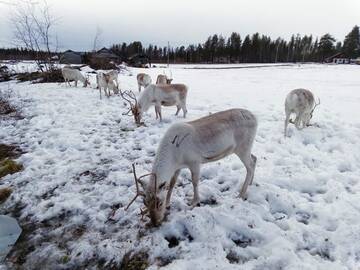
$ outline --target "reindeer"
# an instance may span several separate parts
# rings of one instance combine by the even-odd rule
[[[83,74],[77,69],[75,69],[70,66],[64,66],[62,69],[62,74],[64,78],[65,82],[65,85],[67,82],[70,87],[70,81],[75,81],[75,87],[77,87],[78,80],[82,82],[84,87],[85,87],[90,84],[90,83],[87,77],[86,79]]]
[[[161,106],[172,106],[177,105],[177,110],[175,114],[176,116],[182,108],[184,119],[187,113],[186,102],[187,93],[188,89],[186,85],[182,84],[175,84],[167,85],[161,84],[163,85],[149,85],[143,92],[137,102],[136,98],[134,94],[130,94],[132,99],[135,103],[130,101],[129,99],[125,99],[129,102],[131,111],[134,116],[136,124],[139,126],[141,123],[142,114],[148,110],[151,105],[155,105],[156,119],[160,118],[162,122]]]
[[[169,208],[172,191],[181,169],[186,168],[190,169],[191,173],[194,195],[193,193],[192,207],[198,206],[200,201],[198,190],[200,171],[201,164],[212,162],[222,159],[232,154],[236,154],[240,158],[246,169],[246,177],[239,194],[242,199],[246,199],[246,192],[248,187],[253,181],[256,163],[257,158],[251,153],[253,142],[256,134],[257,126],[257,121],[254,115],[250,111],[243,109],[232,109],[223,111],[186,123],[176,123],[169,128],[163,137],[158,148],[152,168],[150,175],[150,180],[147,182],[141,179],[147,175],[137,178],[134,164],[133,170],[137,192],[134,198],[129,204],[126,209],[131,205],[138,196],[143,196],[145,206],[150,216],[151,222],[154,226],[160,225],[164,217],[166,208]],[[139,182],[143,190],[139,190]]]
[[[150,85],[152,81],[150,76],[148,74],[142,73],[141,73],[137,74],[138,89],[140,93],[141,91],[141,86],[145,87],[144,88],[144,89],[149,85]]]
[[[107,71],[107,75],[111,76],[110,77],[110,80],[113,81],[117,82],[116,83],[117,90],[119,88],[119,84],[118,79],[119,72],[116,70],[112,70],[108,72]]]
[[[99,72],[96,76],[97,87],[99,90],[100,95],[100,99],[102,98],[101,95],[101,91],[103,87],[104,91],[104,92],[107,97],[110,97],[110,90],[113,90],[114,94],[118,94],[119,93],[119,89],[117,84],[116,86],[114,82],[111,78],[112,78],[110,74],[109,73],[105,73]]]
[[[287,135],[287,127],[289,122],[295,124],[295,127],[299,130],[311,125],[309,123],[313,115],[315,109],[320,103],[320,98],[316,104],[315,102],[314,96],[311,91],[304,89],[295,89],[290,92],[287,96],[285,102],[285,111],[286,117],[285,121],[284,134],[285,138]],[[296,117],[294,122],[290,117],[292,113],[295,113]]]
[[[170,78],[166,77],[168,76],[164,74],[166,73],[162,74],[164,75],[160,74],[157,77],[156,84],[171,84],[172,80],[173,80],[172,78],[172,74],[171,72],[171,76]]]

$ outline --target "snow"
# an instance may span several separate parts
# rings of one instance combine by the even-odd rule
[[[132,250],[148,252],[152,270],[165,263],[164,269],[357,269],[360,265],[360,120],[356,113],[360,98],[359,66],[314,65],[316,64],[243,69],[185,69],[181,66],[171,66],[174,83],[182,82],[189,86],[187,119],[174,116],[176,108],[163,108],[163,123],[156,121],[153,107],[145,116],[146,127],[136,128],[131,117],[121,115],[128,110],[119,96],[99,100],[98,91],[90,88],[71,88],[56,84],[1,83],[0,88],[11,87],[16,93],[12,101],[22,106],[24,119],[0,122],[0,141],[4,143],[19,143],[26,153],[17,160],[24,165],[24,171],[3,178],[1,184],[14,186],[13,196],[2,206],[2,210],[21,205],[20,225],[30,221],[38,227],[28,240],[36,247],[27,256],[23,267],[33,269],[45,266],[50,269],[62,264],[66,267],[88,266],[93,260],[120,263],[124,254]],[[170,214],[160,228],[147,229],[140,216],[141,199],[137,200],[126,212],[124,208],[134,196],[135,188],[130,165],[135,162],[138,174],[149,172],[160,139],[170,125],[177,122],[193,119],[233,107],[250,109],[258,118],[259,126],[253,150],[258,159],[253,186],[249,187],[247,201],[238,199],[238,193],[245,176],[245,170],[237,156],[231,156],[217,162],[207,164],[202,167],[200,185],[201,206],[191,209],[192,189],[188,170],[182,171],[172,197]],[[299,131],[289,125],[289,139],[283,137],[284,101],[287,93],[294,88],[309,88],[321,101],[314,114],[312,127]],[[154,82],[164,68],[131,69],[131,73],[122,73],[119,79],[121,88],[137,92],[136,73],[143,72],[150,74]],[[95,77],[91,74],[92,86],[95,87]]]

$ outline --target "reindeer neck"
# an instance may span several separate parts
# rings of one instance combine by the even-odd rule
[[[150,88],[146,88],[139,98],[138,102],[144,112],[148,110],[150,108],[152,99],[153,99],[153,91],[150,86]]]
[[[156,176],[157,181],[157,185],[159,185],[165,182],[170,182],[171,179],[175,172],[177,168],[176,166],[176,162],[172,148],[170,144],[166,142],[167,143],[161,143],[156,155],[152,170],[152,171]]]

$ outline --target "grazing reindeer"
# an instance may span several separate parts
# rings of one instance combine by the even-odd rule
[[[248,186],[252,184],[254,175],[257,158],[251,154],[252,147],[257,128],[257,121],[254,115],[250,111],[242,109],[232,109],[223,111],[186,123],[176,123],[169,128],[163,137],[157,151],[150,176],[150,181],[146,182],[136,177],[136,173],[134,172],[137,193],[135,197],[128,206],[141,194],[144,198],[144,203],[149,213],[152,224],[156,226],[160,224],[164,217],[166,207],[170,207],[170,201],[172,190],[175,184],[181,168],[189,168],[191,172],[194,195],[192,202],[192,206],[196,206],[200,203],[198,188],[201,164],[219,160],[234,153],[240,158],[246,169],[246,174],[245,181],[240,191],[240,198],[245,199]],[[144,190],[140,192],[138,182]]]
[[[285,121],[284,136],[287,137],[287,127],[289,122],[295,124],[296,129],[301,129],[305,127],[310,126],[309,122],[313,116],[313,113],[316,107],[320,104],[320,98],[317,104],[315,101],[314,96],[311,91],[304,89],[295,89],[290,92],[287,96],[285,102],[285,111],[286,117]],[[294,122],[290,118],[291,113],[295,113],[296,117]]]
[[[179,115],[178,114],[181,108],[185,119],[187,111],[186,104],[186,99],[188,90],[186,85],[182,84],[172,84],[170,85],[150,85],[144,90],[136,104],[127,100],[130,105],[131,110],[135,118],[136,125],[140,125],[141,118],[143,113],[149,109],[151,105],[155,105],[156,119],[160,118],[160,121],[162,121],[161,106],[177,106],[177,110],[175,115]],[[132,95],[132,99],[136,101],[135,95]]]
[[[119,88],[119,84],[118,79],[119,72],[116,70],[112,70],[106,73],[106,74],[110,76],[110,80],[113,81],[117,82],[116,83],[117,90]]]
[[[84,87],[85,87],[90,84],[90,83],[87,77],[86,79],[83,74],[77,69],[75,69],[70,66],[64,66],[62,69],[62,74],[65,81],[65,85],[67,82],[70,87],[70,81],[75,81],[75,87],[77,87],[78,80],[82,82]]]
[[[150,85],[152,81],[150,76],[148,74],[142,73],[141,73],[137,74],[138,89],[140,93],[141,91],[141,87],[142,85],[145,89],[148,85]]]
[[[101,72],[96,75],[96,80],[100,95],[100,99],[102,98],[101,95],[101,91],[103,87],[104,91],[104,92],[107,97],[110,97],[110,91],[111,89],[114,93],[115,94],[119,93],[118,85],[115,85],[114,81],[112,79],[111,81],[111,76],[108,74],[106,74]]]
[[[100,99],[102,98],[101,95],[101,91],[103,87],[105,95],[105,96],[109,97],[110,95],[110,89],[107,93],[108,85],[110,82],[110,76],[104,73],[100,72],[96,75],[97,88],[99,89]]]

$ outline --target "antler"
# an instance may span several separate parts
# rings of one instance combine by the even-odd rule
[[[318,103],[315,103],[315,105],[313,109],[314,110],[319,104],[320,106],[320,98],[318,98]]]
[[[131,112],[133,107],[137,106],[137,100],[135,94],[131,91],[126,91],[122,92],[120,89],[120,94],[123,99],[129,103],[130,107],[130,109],[125,113],[122,114],[125,115],[130,115],[129,113]],[[131,100],[131,99],[135,101],[135,105]]]
[[[123,92],[121,91],[120,90],[120,94],[124,100],[126,100],[130,105],[131,106],[136,106],[137,104],[137,100],[135,94],[131,91],[127,91],[127,90]],[[131,99],[135,101],[135,105],[131,100]]]
[[[136,187],[136,194],[135,196],[130,202],[125,209],[126,211],[130,206],[136,199],[139,195],[144,196],[144,194],[139,190],[138,179],[136,175],[135,165],[133,164],[132,164],[134,179]]]
[[[144,184],[141,180],[141,178],[151,175],[154,175],[155,177],[155,202],[156,204],[156,199],[157,183],[156,174],[152,173],[145,174],[141,176],[138,178],[136,174],[135,164],[134,163],[132,164],[134,179],[136,187],[136,194],[135,196],[130,202],[125,209],[126,210],[129,208],[132,203],[136,200],[138,196],[145,196],[145,194],[141,191],[139,189],[139,184],[137,183],[140,183],[143,187],[144,189]]]

